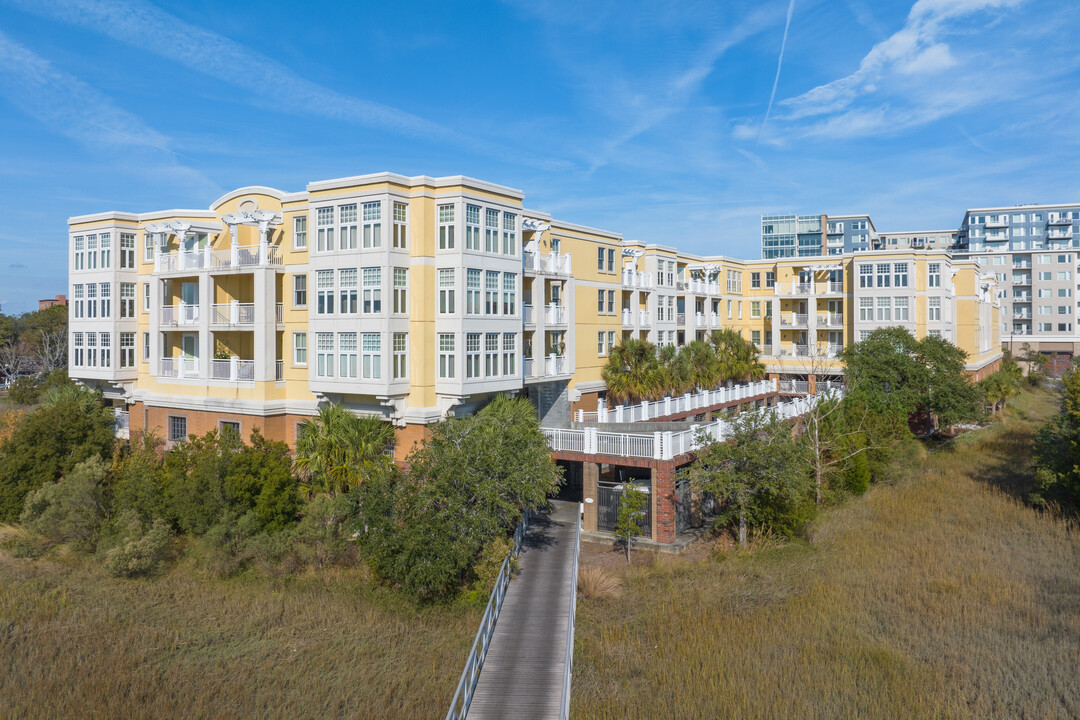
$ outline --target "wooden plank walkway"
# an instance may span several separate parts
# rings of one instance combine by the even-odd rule
[[[535,516],[523,542],[519,573],[510,583],[467,716],[468,720],[559,719],[568,627],[576,519],[579,510],[577,503],[556,503],[563,508],[551,516]]]

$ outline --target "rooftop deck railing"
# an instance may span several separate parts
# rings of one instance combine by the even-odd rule
[[[578,410],[574,420],[581,422],[617,423],[646,421],[703,408],[729,403],[774,392],[778,387],[775,380],[763,380],[755,382],[736,385],[677,396],[670,396],[658,401],[645,401],[631,405],[619,405],[609,408],[602,405],[595,411]]]

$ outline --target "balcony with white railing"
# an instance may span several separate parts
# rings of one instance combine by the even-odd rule
[[[212,305],[211,323],[217,325],[244,326],[252,326],[255,321],[255,307],[253,303],[234,303]]]
[[[695,315],[695,319],[694,323],[696,328],[704,328],[708,326],[708,322],[706,314],[702,312],[696,312]]]
[[[211,361],[210,378],[214,380],[238,382],[254,382],[254,360],[244,360],[234,357],[227,359],[216,359]]]
[[[839,328],[843,327],[843,315],[839,313],[819,313],[817,321],[819,327],[832,328]]]
[[[272,245],[241,246],[235,245],[228,249],[222,250],[212,250],[208,247],[202,250],[190,251],[179,251],[155,254],[155,271],[164,273],[203,270],[219,270],[282,266],[282,253],[279,247]]]
[[[686,322],[687,315],[685,312],[681,312],[677,314],[676,322],[679,327],[686,327]]]
[[[198,358],[181,357],[176,357],[160,358],[158,378],[199,378]]]
[[[565,325],[567,322],[566,306],[555,304],[548,304],[545,309],[545,323],[548,325]]]
[[[635,289],[653,289],[653,277],[651,274],[638,272],[630,268],[624,268],[622,275],[622,284],[624,288]]]
[[[1017,275],[1012,277],[1012,284],[1015,286],[1028,286],[1032,285],[1032,279],[1030,274],[1025,275]]]
[[[542,274],[565,275],[571,275],[571,255],[564,253],[542,252],[532,252],[526,251],[523,258],[525,271]]]
[[[280,382],[284,380],[284,362],[281,358],[275,361],[275,381]]]
[[[830,281],[820,284],[821,291],[825,294],[834,295],[839,294],[843,294],[844,291],[842,282]]]
[[[709,324],[710,328],[717,328],[721,327],[721,315],[717,313],[710,313],[709,318]]]
[[[632,329],[634,326],[634,315],[632,310],[625,307],[622,311],[622,325],[624,329]]]
[[[781,393],[794,394],[805,394],[809,392],[809,385],[808,381],[790,380],[779,380],[779,390]]]
[[[1000,216],[996,219],[986,218],[985,227],[990,228],[1006,228],[1009,224],[1006,216]]]
[[[534,359],[531,357],[523,357],[523,376],[526,378],[530,378],[534,377]]]
[[[780,323],[781,327],[806,327],[808,322],[808,315],[800,313],[780,313]]]
[[[669,396],[657,401],[643,401],[639,403],[618,405],[609,408],[601,400],[597,411],[578,410],[573,419],[579,422],[617,423],[648,421],[708,408],[726,405],[770,394],[776,391],[777,387],[774,380],[764,380],[673,396]]]
[[[161,307],[161,325],[165,326],[176,325],[191,325],[199,323],[200,313],[200,309],[199,305],[181,303],[177,305],[167,305]]]
[[[1048,221],[1049,225],[1070,225],[1074,222],[1068,213],[1062,213],[1060,214],[1050,214]]]
[[[522,307],[523,324],[528,325],[534,325],[536,322],[534,311],[534,306],[530,304],[523,304]]]
[[[562,355],[549,354],[545,359],[545,375],[549,377],[559,376],[567,374],[567,360],[566,356]]]
[[[1032,266],[1030,261],[1014,261],[1012,265],[1013,269],[1030,269]]]
[[[827,344],[824,348],[825,357],[832,359],[836,359],[840,357],[843,351],[843,345],[839,344]]]
[[[1022,293],[1020,294],[1015,294],[1012,298],[1013,302],[1020,302],[1027,303],[1031,302],[1032,297],[1030,293]]]
[[[275,314],[276,322],[279,326],[284,324],[284,303],[275,303]]]
[[[651,327],[652,323],[652,319],[650,314],[647,310],[641,309],[639,311],[639,327],[643,328],[647,328]]]
[[[1052,240],[1065,239],[1069,239],[1073,237],[1073,230],[1071,226],[1064,228],[1052,228],[1047,231],[1047,238]]]

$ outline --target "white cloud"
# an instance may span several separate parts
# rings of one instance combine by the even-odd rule
[[[347,95],[301,77],[281,63],[212,31],[193,25],[142,0],[5,0],[21,9],[62,22],[77,25],[163,57],[268,101],[269,106],[298,115],[311,115],[383,129],[402,135],[451,144],[486,156],[547,169],[558,169],[567,166],[564,161],[541,158],[486,142],[405,111],[372,101]]]
[[[926,49],[914,57],[900,63],[897,68],[900,73],[908,75],[917,74],[930,74],[940,72],[955,66],[957,62],[946,43],[939,43]]]
[[[179,162],[177,153],[170,147],[170,139],[147,125],[136,116],[116,106],[111,99],[77,78],[56,69],[51,63],[0,32],[0,95],[26,115],[53,131],[97,152],[107,154],[111,166],[116,167],[123,163],[142,163],[142,167],[128,168],[140,174],[150,172],[173,183],[207,192],[216,192],[220,189],[201,173]]]

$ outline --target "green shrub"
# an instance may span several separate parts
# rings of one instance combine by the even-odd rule
[[[107,571],[118,577],[129,577],[153,575],[160,572],[169,556],[173,545],[173,533],[167,522],[159,519],[154,520],[149,530],[143,532],[139,520],[132,515],[128,521],[128,531],[121,545],[110,550],[106,555],[104,565]]]
[[[29,405],[37,403],[40,397],[42,388],[40,383],[35,377],[25,376],[17,379],[13,382],[9,390],[8,396],[11,401],[20,404]]]
[[[343,495],[332,497],[323,495],[315,498],[308,503],[301,512],[303,516],[292,536],[293,547],[302,562],[318,568],[345,562],[352,559],[356,544],[344,528],[353,524],[356,513],[354,495]]]
[[[20,519],[21,523],[55,543],[70,542],[88,549],[93,547],[104,515],[101,486],[109,468],[101,458],[94,456],[77,465],[60,481],[47,483],[28,495]]]

